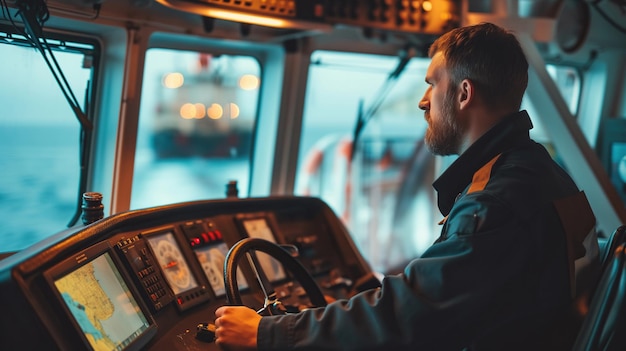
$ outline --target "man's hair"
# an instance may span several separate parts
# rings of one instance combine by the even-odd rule
[[[429,53],[431,58],[438,52],[442,53],[451,76],[452,83],[456,86],[464,79],[468,79],[474,83],[478,92],[489,106],[496,108],[505,108],[519,110],[522,98],[528,82],[528,63],[519,42],[513,33],[491,23],[482,23],[480,24],[453,29],[440,37],[430,46]]]

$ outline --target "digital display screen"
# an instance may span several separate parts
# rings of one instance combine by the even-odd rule
[[[87,255],[78,256],[75,260],[62,265],[64,273],[49,273],[48,278],[53,284],[72,317],[82,332],[85,340],[93,350],[125,350],[153,328],[150,320],[143,311],[122,277],[109,252],[105,251],[92,259]],[[60,267],[53,271],[61,271]]]
[[[250,238],[258,238],[267,240],[276,244],[276,240],[273,232],[267,221],[263,216],[259,218],[243,219],[242,222],[243,226]],[[270,256],[262,252],[257,252],[258,261],[267,277],[272,282],[284,279],[286,276],[281,264],[276,260]]]
[[[148,242],[168,284],[175,295],[178,295],[198,287],[198,285],[188,265],[172,232],[166,232],[161,234],[151,235],[147,237]]]
[[[216,296],[220,296],[225,295],[225,290],[224,277],[223,273],[224,269],[225,257],[228,251],[228,246],[223,242],[218,244],[197,248],[195,250],[197,257],[208,280]],[[240,289],[244,289],[248,287],[247,282],[239,268],[237,271],[237,284]]]

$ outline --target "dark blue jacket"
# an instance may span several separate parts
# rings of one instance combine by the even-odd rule
[[[385,277],[380,289],[365,291],[349,299],[335,302],[324,308],[312,309],[295,315],[265,317],[261,320],[258,337],[259,350],[508,350],[550,350],[567,349],[575,335],[576,327],[562,324],[571,320],[569,313],[572,305],[570,268],[566,235],[554,205],[555,200],[579,194],[578,188],[565,171],[555,163],[544,147],[530,139],[528,132],[532,125],[527,112],[523,111],[507,117],[478,140],[451,165],[433,184],[438,193],[438,205],[444,219],[440,238],[419,258],[409,263],[402,274]],[[579,211],[591,212],[586,202]]]

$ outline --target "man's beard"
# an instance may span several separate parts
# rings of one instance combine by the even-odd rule
[[[458,154],[462,133],[462,128],[456,119],[457,113],[455,106],[455,99],[456,91],[452,88],[446,92],[443,103],[440,118],[436,120],[431,120],[427,129],[425,137],[425,142],[430,151],[434,154],[443,156],[447,155]]]

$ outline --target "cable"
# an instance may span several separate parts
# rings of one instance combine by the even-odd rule
[[[25,0],[18,3],[18,13],[22,18],[26,32],[30,38],[35,48],[38,49],[44,59],[66,99],[75,114],[81,125],[85,129],[92,129],[93,125],[80,108],[80,106],[70,86],[65,77],[61,68],[48,44],[46,39],[43,35],[43,25],[49,18],[49,12],[43,0]],[[50,56],[54,65],[50,61],[48,55]]]
[[[375,101],[371,104],[367,110],[364,110],[364,103],[363,99],[360,99],[358,108],[357,119],[353,132],[353,142],[352,151],[350,159],[352,161],[356,152],[357,144],[359,138],[365,126],[376,113],[378,109],[382,104],[397,81],[398,78],[403,72],[409,62],[414,55],[410,47],[408,47],[400,53],[398,63],[394,70],[390,73],[376,95]]]
[[[24,30],[24,29],[19,26],[15,23],[11,17],[10,11],[6,0],[0,0],[0,2],[2,9],[3,16],[9,20],[13,28],[16,33],[26,37],[29,42],[34,45],[34,44],[31,39]],[[14,5],[17,2],[13,2]]]
[[[76,211],[68,223],[68,227],[74,226],[81,214],[82,195],[85,191],[87,185],[88,167],[93,131],[93,125],[81,108],[54,54],[52,49],[43,33],[43,26],[50,16],[44,0],[31,0],[15,1],[18,9],[16,15],[22,17],[23,29],[17,26],[12,19],[6,0],[0,0],[2,8],[2,14],[10,20],[16,32],[24,36],[23,43],[28,43],[39,51],[70,106],[78,119],[81,126],[80,135],[80,153],[79,158],[80,164],[78,200]],[[85,111],[89,111],[90,107],[89,100],[91,86],[89,83],[85,97]],[[93,5],[98,15],[100,6]]]

